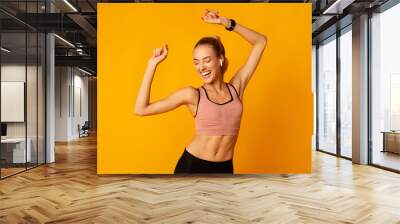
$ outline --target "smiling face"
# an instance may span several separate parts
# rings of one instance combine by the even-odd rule
[[[198,45],[194,50],[194,65],[196,70],[204,82],[208,84],[213,82],[221,76],[222,74],[221,66],[219,57],[217,57],[216,53],[212,46],[208,44]]]

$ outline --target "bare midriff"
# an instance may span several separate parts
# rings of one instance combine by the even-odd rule
[[[218,162],[221,161],[225,161],[229,160],[233,158],[233,153],[234,149],[237,139],[237,135],[215,136],[196,135],[186,149],[189,152],[193,155],[201,159],[205,160]]]

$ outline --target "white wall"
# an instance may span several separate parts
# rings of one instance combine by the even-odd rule
[[[26,109],[25,106],[25,102],[22,108],[24,114],[26,112],[27,119],[23,122],[7,122],[7,137],[12,138],[24,138],[26,134],[29,140],[30,144],[32,159],[34,163],[38,157],[40,163],[44,163],[44,152],[45,148],[44,133],[45,135],[44,127],[45,123],[44,118],[44,91],[45,93],[44,84],[44,75],[42,72],[42,67],[34,65],[35,66],[29,65],[13,63],[14,64],[3,64],[1,67],[1,81],[9,82],[13,82],[17,81],[26,83]],[[3,108],[0,110],[10,110],[10,108]],[[12,113],[14,111],[7,111]],[[8,97],[3,95],[2,97]]]
[[[82,77],[80,71],[77,75],[77,70],[74,70],[75,75],[74,76],[74,100],[75,100],[74,105],[74,109],[75,113],[73,113],[72,126],[73,128],[71,134],[76,137],[78,137],[79,133],[77,128],[78,124],[83,125],[85,121],[88,121],[88,76]],[[80,107],[82,108],[77,108]],[[81,111],[78,110],[80,109]]]
[[[68,132],[69,124],[68,126],[69,110],[68,112],[69,106],[69,87],[70,79],[69,68],[65,67],[56,67],[55,70],[55,141],[68,141]]]
[[[11,81],[26,82],[25,78],[26,74],[26,68],[27,70],[28,79],[30,85],[36,85],[36,81],[33,81],[32,75],[36,76],[36,66],[29,66],[25,67],[25,65],[11,64],[1,65],[1,81],[6,81],[4,82]],[[25,122],[7,122],[7,137],[25,137]],[[36,88],[27,88],[27,98],[28,96],[27,102],[29,103],[35,101],[29,98],[36,98]],[[28,122],[35,121],[36,124],[36,114],[28,113]],[[34,105],[27,105],[35,108],[36,108],[36,104]],[[33,127],[33,125],[28,125],[28,128]],[[6,110],[6,108],[1,108],[2,110]],[[28,134],[32,132],[29,129]],[[36,131],[36,126],[34,128]]]
[[[79,138],[78,128],[78,124],[83,125],[88,119],[88,79],[83,73],[76,69],[71,67],[56,67],[56,80],[55,103],[55,118],[56,122],[55,141],[67,141]]]

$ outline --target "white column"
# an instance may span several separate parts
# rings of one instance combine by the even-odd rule
[[[55,161],[55,147],[54,143],[55,129],[55,69],[54,71],[55,65],[55,57],[54,50],[55,46],[54,39],[54,35],[50,33],[46,37],[46,58],[47,62],[46,73],[46,86],[47,84],[46,93],[46,101],[47,105],[46,112],[46,147],[47,145],[46,152],[46,163],[51,163]]]
[[[352,59],[353,66],[352,67],[353,76],[352,81],[352,93],[353,97],[352,102],[352,162],[359,164],[368,164],[368,38],[368,15],[364,14],[359,17],[354,19],[353,18],[352,29],[352,47],[353,52]]]
[[[55,162],[55,147],[54,143],[55,129],[55,45],[54,34],[50,33],[46,35],[46,163],[50,163]],[[46,1],[47,12],[54,12],[54,5],[50,1]]]

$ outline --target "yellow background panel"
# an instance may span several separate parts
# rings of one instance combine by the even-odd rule
[[[236,33],[227,31],[222,26],[205,23],[200,19],[205,9],[218,9],[221,14],[263,34],[268,37],[268,44],[261,61],[245,92],[243,103],[244,109],[240,132],[234,155],[234,165],[235,173],[304,173],[311,172],[311,141],[313,125],[313,102],[311,72],[311,4],[289,4],[241,3],[236,4],[174,3],[151,3],[115,4],[99,3],[98,8],[98,174],[161,174],[172,173],[177,161],[195,133],[193,118],[185,106],[161,115],[142,117],[134,116],[133,111],[136,97],[148,61],[154,48],[168,42],[169,48],[168,58],[158,66],[152,85],[151,101],[163,98],[178,89],[190,85],[198,88],[203,83],[194,68],[192,51],[195,43],[203,36],[219,35],[226,49],[226,55],[230,63],[224,81],[229,81],[234,72],[245,63],[251,46]]]

